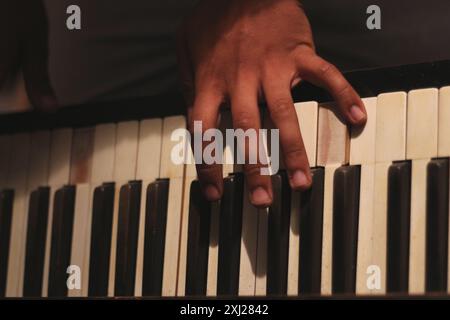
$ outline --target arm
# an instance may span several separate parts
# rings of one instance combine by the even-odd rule
[[[246,130],[250,128],[259,129],[261,125],[258,108],[258,96],[264,96],[275,126],[280,129],[280,143],[289,177],[291,188],[299,190],[308,189],[311,183],[311,177],[308,160],[303,143],[291,94],[291,88],[302,80],[306,80],[329,91],[337,103],[337,112],[351,125],[363,125],[366,120],[365,108],[359,96],[334,66],[316,55],[311,29],[307,18],[297,0],[203,0],[181,28],[178,46],[178,54],[182,84],[187,97],[189,125],[192,130],[193,121],[202,121],[204,131],[215,127],[220,106],[225,100],[230,102],[234,127]],[[259,175],[259,165],[246,165],[244,169],[247,178],[251,202],[257,207],[265,207],[271,204],[273,198],[270,177]],[[220,165],[197,165],[197,171],[206,197],[210,200],[218,200],[222,194],[222,169]]]
[[[27,94],[33,106],[40,109],[49,110],[56,108],[57,102],[50,84],[48,73],[48,56],[47,25],[44,6],[41,0],[2,0],[0,4],[0,91],[7,82],[15,76],[20,69],[23,72]]]

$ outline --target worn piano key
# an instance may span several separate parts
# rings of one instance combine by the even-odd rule
[[[289,240],[291,191],[287,175],[284,171],[272,177],[274,200],[269,209],[268,223],[267,264],[267,295],[283,295],[287,293],[287,279],[289,247]]]
[[[211,217],[211,203],[204,199],[201,189],[199,181],[194,181],[191,185],[190,196],[189,219],[187,251],[186,278],[186,285],[185,292],[186,296],[201,296],[206,295],[209,244],[209,236]]]
[[[50,195],[46,242],[44,268],[42,290],[42,296],[47,298],[48,294],[49,274],[52,237],[53,221],[53,215],[55,195],[58,190],[69,183],[72,140],[73,133],[72,129],[60,129],[52,131],[51,135],[51,147],[50,154],[49,177]]]
[[[427,204],[426,249],[426,292],[447,292],[448,244],[449,184],[449,159],[437,159],[432,161],[428,164],[427,173]]]
[[[334,195],[333,188],[335,175],[335,171],[342,165],[348,163],[349,135],[348,129],[345,124],[340,121],[332,111],[332,105],[319,105],[318,133],[317,152],[317,166],[325,166],[324,197],[323,226],[322,249],[321,291],[321,293],[326,295],[332,293],[332,254],[333,232],[333,207]]]
[[[373,219],[372,226],[372,257],[370,265],[375,267],[375,271],[379,271],[379,287],[375,286],[371,289],[371,293],[382,294],[386,293],[387,247],[388,199],[389,169],[393,161],[403,161],[406,159],[407,113],[407,96],[406,92],[394,92],[381,94],[377,97],[376,142],[374,185]]]
[[[333,216],[333,230],[332,259],[333,263],[332,272],[332,284],[333,293],[354,293],[356,282],[356,262],[358,231],[358,224],[360,172],[360,166],[346,166],[336,169],[334,183]]]
[[[324,178],[325,173],[323,168],[316,168],[311,170],[313,181],[310,190],[300,193],[299,222],[300,243],[298,256],[299,262],[298,277],[299,281],[298,286],[298,294],[320,294],[321,286],[321,272],[323,217]]]
[[[115,183],[105,183],[100,186],[95,188],[93,198],[92,227],[90,246],[89,275],[89,281],[88,296],[104,297],[107,296],[108,290],[109,268],[109,263],[111,248],[111,241],[112,221],[114,205]]]
[[[30,134],[25,133],[21,133],[12,136],[11,159],[8,177],[8,188],[13,189],[15,193],[14,199],[10,240],[10,245],[8,261],[8,269],[6,295],[8,297],[20,297],[22,294],[26,235],[27,213],[27,189],[28,171],[30,159],[30,142],[31,138]]]
[[[91,195],[91,188],[90,183],[92,172],[93,153],[95,134],[95,128],[89,127],[75,130],[72,139],[72,145],[70,175],[70,184],[76,186],[76,193],[74,217],[72,236],[72,244],[70,264],[78,267],[84,271],[81,286],[79,287],[70,288],[68,295],[72,297],[86,296],[88,289],[87,282],[88,278],[89,262],[90,237],[92,218],[92,213],[90,209]]]
[[[130,181],[127,185],[123,186],[120,191],[119,210],[118,222],[117,239],[115,278],[115,288],[114,292],[115,296],[133,296],[134,292],[136,263],[139,223],[140,209],[141,191],[142,185],[140,181]]]
[[[6,289],[7,269],[9,253],[10,236],[14,196],[14,190],[4,190],[0,192],[0,297],[5,297]]]
[[[167,218],[168,198],[170,179],[158,179],[157,181],[149,185],[147,189],[146,198],[145,236],[144,243],[143,273],[142,296],[161,296],[162,292],[162,283],[163,279],[165,242]]]
[[[409,161],[393,163],[389,169],[388,176],[387,215],[387,246],[386,269],[386,291],[390,293],[407,293],[408,289],[409,257],[410,225],[411,169],[411,164]]]
[[[37,297],[41,296],[45,253],[45,246],[47,227],[50,188],[46,187],[41,187],[33,192],[30,197],[28,215],[28,223],[26,243],[24,283],[23,290],[23,297]]]
[[[224,195],[221,201],[220,216],[219,245],[218,262],[217,295],[223,295],[234,296],[238,295],[239,285],[239,270],[240,260],[242,221],[243,198],[244,178],[242,173],[237,173],[224,178]]]
[[[137,161],[136,174],[136,180],[141,180],[144,187],[148,186],[160,177],[161,148],[162,140],[162,129],[163,123],[162,119],[146,119],[140,122],[139,129],[139,137]],[[135,292],[135,296],[142,296],[142,293],[145,251],[146,222],[147,206],[148,192],[141,192],[141,199],[140,220],[138,242],[138,249],[136,265]]]
[[[292,191],[291,198],[290,236],[289,241],[289,252],[288,275],[288,295],[298,295],[299,291],[299,271],[300,229],[300,206],[301,191]],[[297,115],[298,121],[310,167],[316,167],[317,150],[318,120],[318,103],[314,101],[309,102],[299,103],[294,104]]]
[[[243,203],[242,218],[241,247],[240,252],[239,286],[239,296],[251,296],[255,295],[255,283],[257,254],[258,230],[258,218],[260,213],[250,202],[248,195],[249,190],[247,184],[244,179]]]
[[[67,283],[67,275],[66,271],[70,264],[72,241],[72,234],[74,217],[76,190],[76,186],[65,186],[57,191],[55,194],[52,225],[51,250],[49,264],[48,289],[47,293],[49,297],[66,297],[68,292]]]
[[[410,294],[421,294],[425,293],[425,281],[426,247],[426,202],[427,168],[429,159],[412,160],[411,179],[411,194],[410,217],[410,238],[409,261],[409,273],[408,288]]]
[[[175,296],[177,293],[177,285],[179,290],[185,287],[182,276],[177,278],[178,271],[182,272],[185,266],[183,260],[183,250],[186,250],[185,242],[186,238],[183,239],[183,230],[186,230],[184,224],[187,218],[188,207],[185,205],[188,200],[189,185],[191,177],[189,166],[185,166],[185,161],[178,163],[173,157],[174,153],[173,150],[178,150],[184,157],[183,161],[189,159],[188,154],[189,146],[186,142],[186,121],[185,117],[179,116],[165,118],[163,124],[163,130],[161,154],[160,178],[170,178],[168,202],[166,233],[165,244],[162,296]],[[174,133],[178,133],[175,140],[171,139]],[[186,231],[184,235],[187,236]]]
[[[438,90],[434,88],[429,89],[412,90],[408,94],[407,130],[407,159],[420,159],[437,157],[438,149]]]
[[[450,157],[450,126],[448,125],[450,122],[450,86],[445,86],[447,87],[443,87],[439,90],[438,125],[438,157]]]
[[[116,250],[119,244],[118,239],[119,217],[120,203],[122,190],[122,186],[126,186],[129,181],[135,180],[138,149],[139,126],[139,122],[135,121],[117,123],[116,134],[116,139],[113,180],[116,184],[116,190],[114,208],[111,243],[111,252],[109,277],[108,296],[114,296],[115,289],[116,271],[117,262],[116,261]]]
[[[373,252],[373,222],[375,194],[374,192],[375,180],[375,171],[376,135],[377,113],[377,97],[372,97],[363,99],[367,115],[367,121],[364,127],[351,127],[350,158],[349,165],[360,165],[360,190],[358,228],[358,240],[356,278],[356,294],[367,294],[372,293],[373,288],[373,284],[368,285],[368,274],[372,273],[373,264],[372,260]]]

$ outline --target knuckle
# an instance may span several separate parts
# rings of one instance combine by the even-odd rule
[[[286,98],[281,98],[274,100],[271,104],[270,112],[271,116],[272,117],[277,118],[281,118],[283,119],[287,117],[291,114],[292,108],[292,102],[290,99]]]
[[[234,121],[235,127],[245,129],[253,127],[254,123],[254,122],[253,118],[249,112],[242,111],[237,113],[236,113],[234,117]]]
[[[293,163],[304,164],[304,162],[306,158],[306,153],[305,149],[300,146],[296,145],[291,146],[293,147],[288,147],[284,152],[284,156],[286,161],[289,163]]]
[[[319,68],[319,73],[323,76],[325,77],[334,75],[337,71],[337,69],[334,65],[327,61],[324,61],[320,63]]]

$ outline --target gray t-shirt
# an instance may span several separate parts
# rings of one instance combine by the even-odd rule
[[[177,77],[174,38],[175,32],[183,18],[188,14],[198,0],[134,0],[122,1],[100,0],[45,0],[49,20],[50,74],[52,84],[61,103],[67,105],[96,101],[146,96],[177,90]],[[448,16],[450,9],[450,0],[378,0],[302,0],[303,5],[311,22],[318,53],[344,70],[358,68],[405,64],[450,58],[450,20]],[[66,29],[67,7],[74,4],[81,8],[81,30],[70,30]],[[381,8],[381,30],[370,30],[366,28],[367,7],[374,4]]]

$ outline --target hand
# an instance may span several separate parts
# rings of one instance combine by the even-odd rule
[[[33,106],[38,109],[47,111],[54,110],[57,106],[57,102],[49,81],[48,70],[48,36],[45,9],[41,0],[2,0],[0,4],[0,91],[5,84],[10,79],[22,68],[28,96]]]
[[[267,103],[271,118],[276,127],[280,129],[280,143],[291,187],[297,190],[309,189],[312,180],[308,160],[303,143],[291,94],[291,88],[302,80],[306,80],[325,89],[330,92],[337,104],[337,112],[351,125],[363,125],[367,118],[364,106],[359,96],[342,75],[334,66],[316,55],[309,22],[297,0],[203,0],[181,28],[178,41],[178,57],[182,82],[188,105],[188,124],[192,132],[194,121],[202,121],[203,131],[216,127],[220,106],[225,100],[230,102],[234,128],[259,129],[261,125],[258,107],[258,96],[263,95]],[[245,164],[244,168],[250,193],[250,202],[257,207],[268,207],[272,202],[273,197],[270,177],[260,175],[261,164]],[[197,172],[206,198],[212,201],[220,199],[223,191],[222,170],[221,165],[197,164]]]

